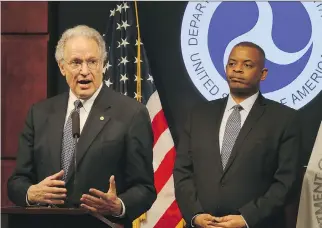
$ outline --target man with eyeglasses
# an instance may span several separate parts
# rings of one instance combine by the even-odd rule
[[[152,151],[153,137],[149,115],[145,106],[134,100],[116,92],[104,85],[103,80],[103,66],[107,56],[104,40],[100,34],[92,28],[85,26],[77,26],[65,31],[57,44],[55,56],[61,72],[70,88],[69,92],[61,94],[33,105],[30,109],[19,142],[17,161],[17,167],[8,181],[8,197],[18,206],[45,205],[53,205],[57,207],[81,207],[100,216],[106,216],[113,221],[132,228],[131,222],[150,208],[156,198],[152,162]],[[71,114],[74,110],[80,113],[80,137],[77,144],[73,143],[71,131]],[[92,219],[89,225],[86,220],[80,220],[74,227],[99,227],[103,224],[94,224]],[[73,163],[76,149],[76,164]]]

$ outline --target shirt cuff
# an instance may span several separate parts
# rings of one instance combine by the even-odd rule
[[[26,193],[26,202],[27,206],[38,206],[42,205],[39,203],[35,203],[33,204],[28,201],[28,196]]]
[[[245,222],[246,223],[246,227],[249,228],[249,227],[246,220],[245,219],[242,215],[241,216]]]
[[[125,215],[126,210],[125,206],[123,202],[119,197],[118,199],[120,200],[122,207],[121,214],[119,215],[113,215],[114,217],[123,218]]]
[[[27,206],[31,206],[30,202],[29,204],[27,193],[26,196],[26,202]]]
[[[193,223],[194,220],[196,216],[200,215],[198,214],[197,214],[194,216],[193,217],[191,220],[191,227],[195,227]]]

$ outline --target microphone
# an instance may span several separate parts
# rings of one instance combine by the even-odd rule
[[[80,118],[79,111],[78,113],[75,109],[75,111],[73,111],[71,115],[72,121],[72,134],[73,138],[77,138],[77,140],[80,136]]]

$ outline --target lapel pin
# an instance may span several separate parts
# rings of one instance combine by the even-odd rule
[[[104,116],[102,116],[101,115],[100,120],[104,120]]]

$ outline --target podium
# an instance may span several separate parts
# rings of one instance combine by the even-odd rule
[[[4,228],[71,228],[122,228],[123,226],[112,222],[104,217],[95,215],[83,209],[75,208],[60,208],[38,207],[1,207],[1,227]]]

